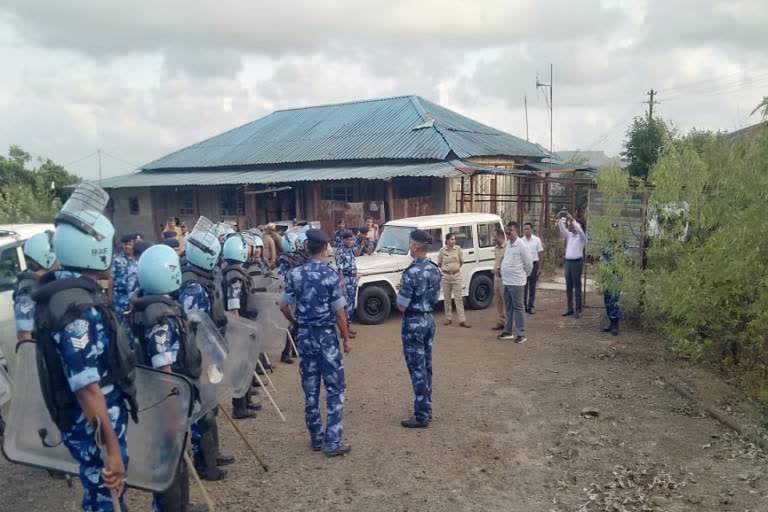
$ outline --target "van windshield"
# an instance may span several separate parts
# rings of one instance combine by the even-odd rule
[[[377,245],[376,252],[391,254],[398,254],[407,255],[409,252],[409,242],[411,233],[415,228],[411,227],[397,226],[384,226]]]

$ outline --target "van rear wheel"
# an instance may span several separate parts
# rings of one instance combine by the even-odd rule
[[[485,309],[491,305],[493,298],[493,281],[491,277],[486,274],[476,274],[471,280],[467,302],[470,309],[478,310],[479,309]]]
[[[391,301],[388,293],[381,287],[374,285],[365,288],[360,292],[358,304],[356,310],[357,319],[364,324],[373,325],[382,323],[390,316],[391,308]]]

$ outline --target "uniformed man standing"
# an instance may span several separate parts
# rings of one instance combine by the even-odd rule
[[[350,336],[354,338],[355,334],[351,329],[351,322],[353,317],[356,304],[357,286],[357,268],[354,245],[354,234],[349,230],[344,230],[341,234],[342,243],[337,247],[335,257],[336,267],[340,275],[345,292],[346,298],[346,308],[349,332]]]
[[[311,261],[288,272],[285,291],[281,303],[281,311],[288,320],[297,324],[297,338],[302,384],[305,396],[305,419],[310,435],[310,445],[313,451],[323,450],[328,457],[344,455],[350,451],[350,446],[343,443],[343,407],[345,384],[343,360],[336,332],[336,326],[342,334],[344,352],[348,353],[351,349],[348,333],[344,299],[341,294],[339,276],[324,260],[329,239],[321,230],[310,229],[306,233]],[[325,386],[327,403],[327,423],[324,430],[319,407],[321,377]],[[295,317],[291,309],[291,305],[295,306]]]
[[[39,356],[45,361],[48,370],[41,376],[41,385],[49,412],[60,430],[62,441],[80,467],[80,479],[84,488],[82,507],[84,511],[113,511],[110,489],[122,494],[127,463],[126,435],[129,407],[136,421],[135,389],[132,382],[133,362],[126,337],[117,325],[114,313],[108,306],[108,300],[97,282],[109,268],[112,260],[114,229],[109,220],[100,213],[108,198],[104,191],[92,185],[82,183],[72,195],[56,219],[56,229],[53,239],[54,250],[62,268],[46,274],[32,296],[36,303],[34,335]],[[95,427],[99,424],[105,453],[101,453],[95,440]],[[92,196],[99,196],[99,206],[90,211],[85,209]],[[63,307],[71,299],[69,307]]]
[[[432,345],[435,332],[435,326],[432,313],[439,296],[440,282],[440,272],[435,264],[427,258],[427,248],[431,241],[429,234],[420,230],[414,230],[410,237],[410,253],[414,261],[403,273],[397,298],[397,308],[403,313],[402,326],[402,334],[404,357],[410,376],[415,395],[414,408],[414,415],[402,421],[401,425],[406,428],[427,428],[432,420]]]
[[[55,265],[56,256],[53,252],[51,241],[53,232],[38,233],[31,237],[24,243],[23,250],[28,270],[18,274],[13,294],[14,309],[17,335],[18,341],[31,339],[34,325],[35,304],[31,297],[32,292],[36,289],[39,279]]]
[[[197,346],[186,336],[189,331],[183,310],[170,295],[178,291],[182,281],[179,257],[172,248],[160,244],[147,249],[138,262],[139,293],[131,301],[131,323],[135,337],[139,345],[140,363],[168,373],[173,372],[187,377],[194,381],[199,379],[201,371],[201,355]],[[171,485],[165,492],[154,494],[153,512],[204,512],[208,507],[189,505],[189,476],[187,467],[182,459]]]
[[[248,259],[248,246],[240,235],[233,235],[226,240],[222,253],[225,262],[222,271],[226,300],[226,308],[230,313],[250,319],[256,319],[257,312],[249,310],[248,299],[248,294],[251,287],[244,265]],[[245,419],[254,417],[257,410],[262,408],[257,404],[249,404],[249,397],[247,392],[245,396],[232,398],[233,411],[232,416],[236,419]]]
[[[214,272],[222,249],[209,219],[201,218],[195,226],[189,236],[186,254],[186,265],[182,267],[182,284],[177,297],[179,303],[186,313],[193,311],[199,311],[209,316],[217,327],[223,331],[227,322],[225,312],[223,292]],[[203,479],[213,481],[223,480],[228,472],[218,467],[232,464],[235,459],[231,456],[220,454],[219,447],[217,417],[218,409],[216,407],[191,426],[191,442],[195,466]]]
[[[125,314],[129,308],[131,298],[138,288],[137,277],[137,260],[134,255],[134,243],[136,239],[136,234],[128,234],[121,237],[121,248],[115,256],[112,266],[112,280],[113,284],[112,297],[113,306],[118,319],[122,324],[125,320]]]

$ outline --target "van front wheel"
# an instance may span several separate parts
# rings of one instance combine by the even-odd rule
[[[390,316],[391,306],[391,301],[389,295],[383,288],[374,285],[364,288],[360,293],[356,313],[357,318],[361,323],[371,325],[379,324],[383,322]]]
[[[493,298],[494,285],[491,277],[486,274],[476,274],[471,281],[467,301],[469,308],[477,310],[480,309],[485,309],[491,305]]]

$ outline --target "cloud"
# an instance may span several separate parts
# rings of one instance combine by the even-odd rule
[[[554,63],[555,149],[603,149],[618,153],[628,121],[644,112],[647,89],[660,90],[657,112],[683,129],[692,126],[731,129],[756,120],[745,116],[768,90],[768,51],[763,30],[768,24],[768,4],[763,0],[686,0],[679,2],[613,0],[433,1],[251,1],[130,3],[92,0],[64,2],[36,0],[6,0],[0,8],[0,53],[5,75],[0,83],[0,148],[18,143],[30,151],[66,163],[101,148],[120,159],[104,156],[105,175],[126,172],[130,162],[141,164],[179,148],[283,108],[404,94],[419,94],[487,124],[525,137],[523,95],[527,95],[530,139],[548,146],[549,116],[543,93],[535,87],[536,77],[549,81],[549,63]],[[86,159],[73,170],[94,178],[97,163]]]

